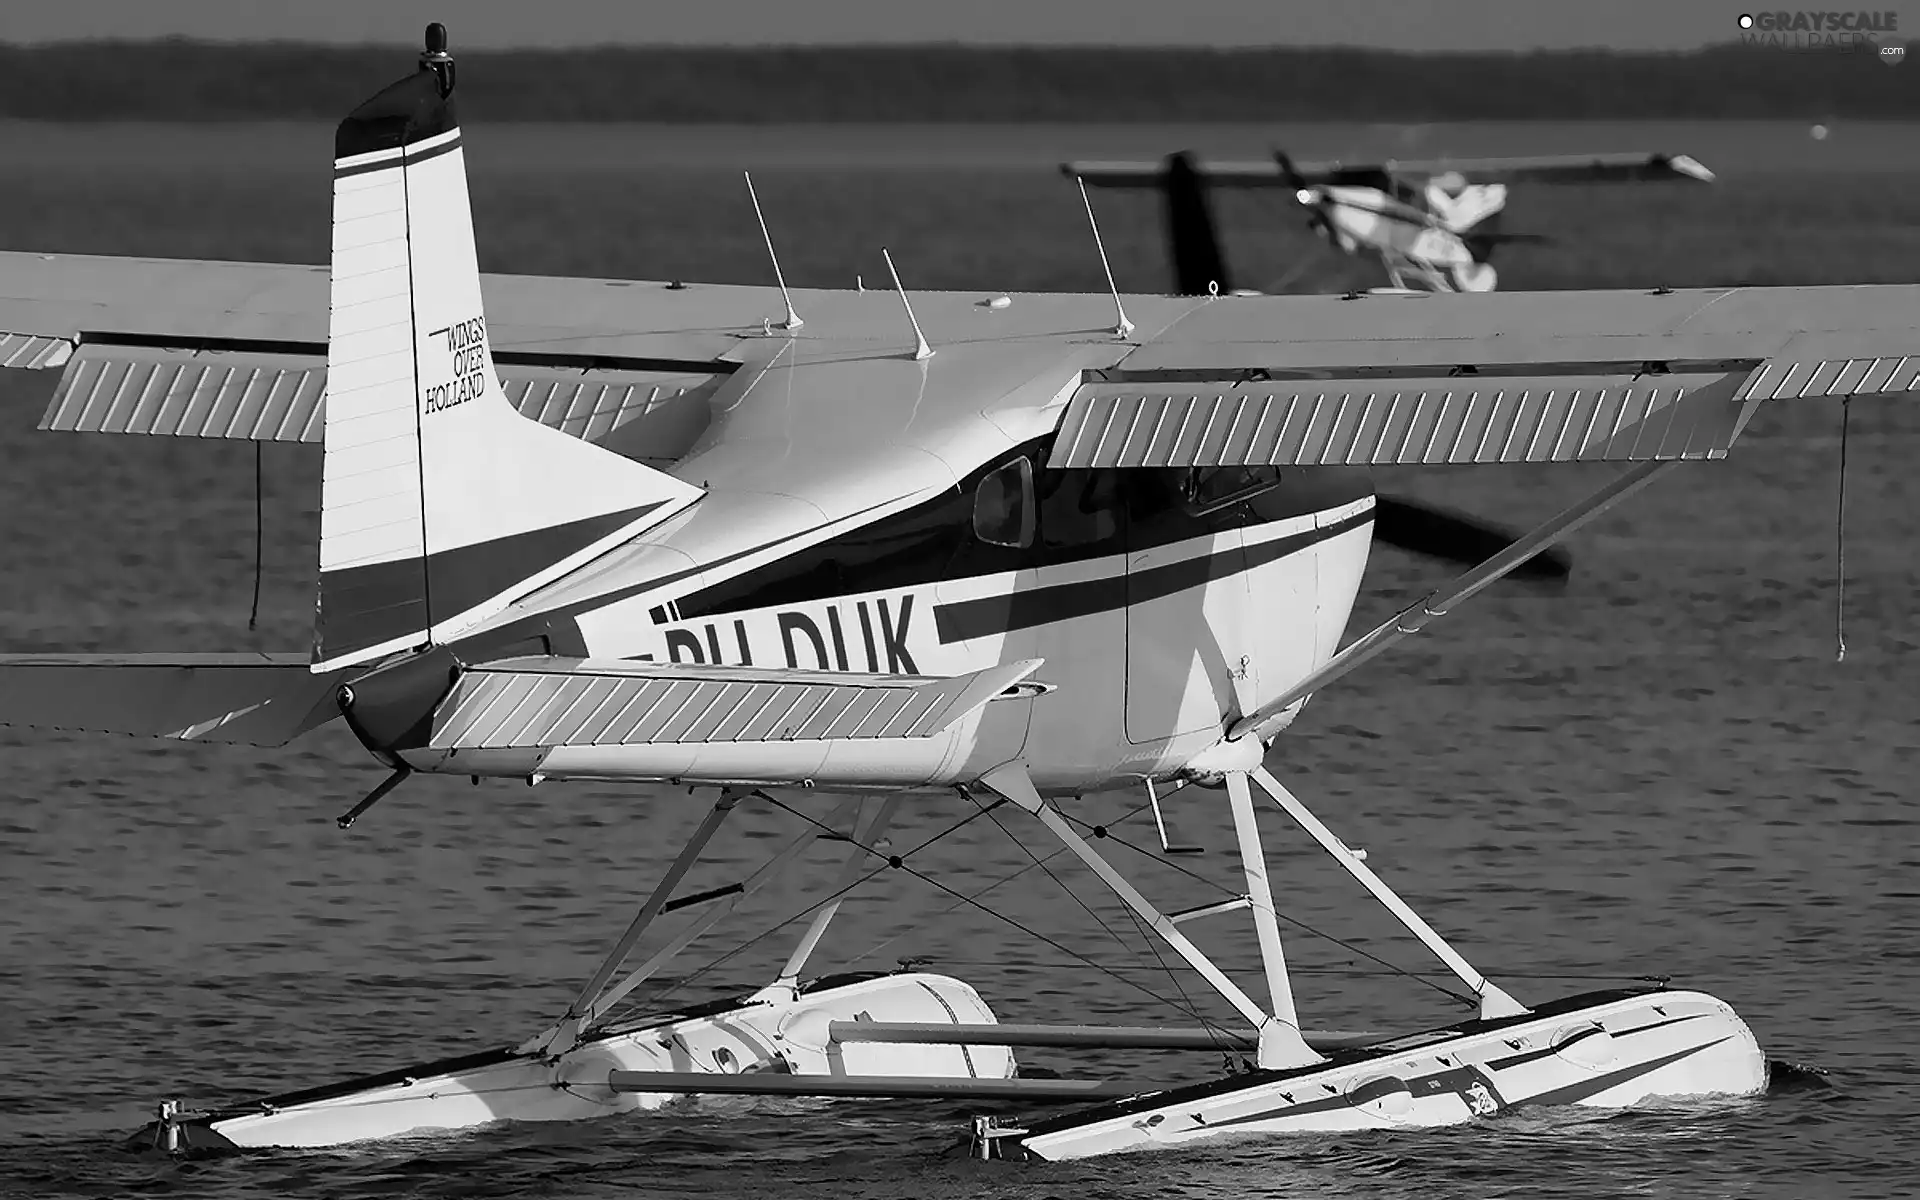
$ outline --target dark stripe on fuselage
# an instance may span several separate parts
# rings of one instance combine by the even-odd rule
[[[722,557],[619,588],[597,596],[552,610],[550,614],[570,619],[632,597],[666,588],[685,579],[705,573],[788,543],[799,542],[823,528],[824,523],[772,539]],[[874,505],[851,516],[858,517],[884,506]],[[676,602],[684,614],[689,602],[682,600]],[[687,616],[707,615],[704,611],[695,611]]]
[[[436,553],[423,560],[418,557],[321,573],[318,652],[323,661],[424,631],[431,622],[448,619],[477,606],[658,508],[658,502]],[[426,611],[430,595],[434,611]]]
[[[934,607],[937,634],[943,644],[1004,633],[1117,609],[1158,599],[1255,569],[1372,522],[1371,508],[1330,525],[1252,545],[1213,552],[1128,574],[1022,590]]]
[[[976,469],[954,489],[680,598],[677,603],[683,620],[806,603],[857,593],[929,586],[949,581],[1092,562],[1331,510],[1372,494],[1365,474],[1320,471],[1141,469],[1039,469],[1036,473],[1037,530],[1030,546],[1014,547],[982,542],[973,526],[981,479],[1024,454],[1036,462],[1045,461],[1052,438],[1034,440]],[[1194,505],[1180,495],[1181,480],[1207,476],[1226,481],[1224,496]],[[1273,482],[1233,499],[1241,481],[1263,473]]]

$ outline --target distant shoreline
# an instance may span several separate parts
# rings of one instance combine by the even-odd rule
[[[948,170],[1034,174],[1058,180],[1063,161],[1098,159],[1148,160],[1185,148],[1207,157],[1260,159],[1281,148],[1303,161],[1366,161],[1579,153],[1663,152],[1692,154],[1723,177],[1768,174],[1908,172],[1920,161],[1920,121],[1854,119],[1834,122],[1828,137],[1815,141],[1807,122],[1783,120],[1385,122],[1142,122],[678,124],[483,120],[467,119],[468,169],[478,176],[615,176],[646,165],[661,171],[846,171],[880,173]],[[220,173],[241,160],[255,176],[326,178],[331,162],[333,120],[313,117],[242,122],[0,120],[0,154],[26,172],[161,177],[186,172]]]
[[[1097,124],[1127,122],[1395,122],[1682,119],[1920,119],[1920,62],[1887,66],[1866,55],[1733,46],[1668,54],[1578,52],[1418,55],[1352,49],[1150,50],[1106,48],[847,47],[734,49],[609,47],[564,51],[476,51],[458,56],[461,107],[473,121],[701,124]],[[407,48],[163,41],[0,46],[0,119],[179,122],[332,119],[410,68]]]

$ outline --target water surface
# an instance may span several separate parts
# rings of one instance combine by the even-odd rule
[[[372,1148],[173,1165],[115,1148],[163,1096],[210,1104],[520,1039],[558,1014],[706,806],[669,789],[414,779],[346,834],[332,823],[383,775],[342,729],[276,752],[0,730],[0,964],[0,1191],[30,1195],[515,1195],[1150,1196],[1904,1195],[1914,1174],[1916,931],[1917,642],[1920,418],[1899,398],[1854,404],[1846,532],[1845,662],[1836,662],[1836,411],[1813,402],[1763,412],[1729,462],[1684,468],[1573,539],[1578,575],[1564,596],[1497,588],[1313,701],[1271,766],[1443,932],[1524,1001],[1656,973],[1729,999],[1787,1071],[1766,1099],[1642,1113],[1545,1112],[1437,1132],[1253,1142],[1072,1166],[981,1164],[951,1154],[968,1112],[952,1106],[715,1101],[661,1116],[431,1138]],[[301,649],[311,623],[317,458],[304,447],[268,447],[260,629],[249,632],[255,518],[251,446],[34,433],[50,379],[0,378],[0,649]],[[987,914],[904,872],[888,873],[843,911],[816,964],[823,970],[922,960],[977,985],[1004,1019],[1186,1023],[1186,1003],[1230,1019],[1190,974],[1170,977],[1094,879],[1063,857],[987,895]],[[1074,198],[945,169],[875,169],[825,174],[787,191],[775,225],[810,282],[841,283],[880,236],[909,237],[928,286],[1099,286]],[[65,144],[24,165],[1,205],[11,247],[314,260],[326,247],[324,161],[278,172],[192,161],[86,167]],[[588,129],[553,176],[475,166],[483,263],[526,269],[761,279],[764,250],[726,171],[609,171],[579,157]],[[1909,228],[1900,197],[1725,190],[1727,208],[1645,208],[1640,226],[1607,225],[1594,260],[1517,259],[1543,287],[1666,271],[1720,272],[1765,248],[1788,282],[1911,274],[1885,240],[1855,241],[1845,204],[1876,204],[1880,231]],[[1300,1011],[1321,1028],[1418,1028],[1460,1011],[1434,989],[1289,925]],[[1434,965],[1338,870],[1277,819],[1267,824],[1277,898],[1290,918],[1417,972]],[[837,866],[824,851],[688,954],[672,1003],[756,985],[778,966],[793,927],[721,957],[802,909]],[[1380,483],[1519,522],[1542,519],[1607,476],[1582,466],[1387,473]],[[1190,792],[1171,805],[1178,836],[1210,850],[1170,865],[1115,845],[1151,896],[1176,908],[1237,887],[1227,816],[1217,793]],[[1031,863],[1010,832],[1048,848],[1017,816],[970,823],[910,857],[915,870],[968,893]],[[689,888],[732,881],[771,854],[796,820],[777,811],[742,811]],[[1035,1065],[1166,1083],[1215,1071],[1207,1056],[1032,1054]],[[1446,572],[1380,549],[1352,631],[1384,618]],[[1231,973],[1258,980],[1253,940],[1223,917],[1199,935]],[[904,813],[894,846],[916,847],[967,814],[932,801]],[[1138,808],[1138,795],[1087,798],[1090,819]],[[1761,231],[1792,227],[1797,254],[1774,254]],[[1135,816],[1115,828],[1150,849],[1151,824]],[[1116,233],[1151,239],[1150,210]],[[1058,148],[1030,152],[1038,180]]]

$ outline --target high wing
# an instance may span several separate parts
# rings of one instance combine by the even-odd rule
[[[1194,172],[1215,186],[1239,188],[1296,188],[1303,182],[1312,186],[1354,184],[1377,187],[1385,177],[1416,181],[1456,172],[1475,182],[1562,184],[1679,181],[1713,182],[1715,174],[1691,155],[1662,153],[1622,153],[1614,154],[1542,156],[1469,159],[1407,160],[1388,159],[1373,163],[1294,162],[1295,177],[1275,160],[1200,160],[1194,164]],[[1160,186],[1168,168],[1164,161],[1084,161],[1062,163],[1062,173],[1084,179],[1088,186],[1124,188]]]
[[[1003,309],[986,308],[986,293],[925,293],[914,304],[936,356],[914,363],[897,298],[885,293],[795,289],[805,329],[768,338],[764,326],[782,303],[776,288],[487,275],[482,282],[502,356],[574,353],[587,360],[566,368],[588,389],[648,358],[722,380],[694,396],[687,435],[659,455],[670,473],[709,482],[712,493],[685,522],[714,535],[698,556],[710,560],[778,541],[790,550],[892,500],[925,494],[930,457],[962,472],[1021,439],[1063,428],[1056,464],[1146,461],[1344,463],[1561,461],[1721,455],[1760,400],[1906,392],[1920,369],[1920,286],[1896,285],[1483,294],[1428,297],[1322,296],[1120,297],[1136,328],[1128,340],[1111,339],[1113,296],[1015,293]],[[279,353],[319,335],[327,312],[309,267],[0,253],[0,335],[15,364],[61,373],[44,427],[228,437],[279,437],[265,395],[200,364],[217,353]],[[750,541],[720,531],[720,512],[756,523]],[[821,455],[864,466],[859,477],[821,468]],[[1187,438],[1178,451],[1142,442],[1149,421],[1158,439]],[[168,418],[197,403],[218,414],[203,421]],[[158,360],[181,369],[183,383],[141,366]],[[685,570],[687,541],[668,556]],[[324,373],[317,355],[298,369]]]
[[[1920,367],[1920,291],[1915,285],[1481,294],[1435,297],[1334,296],[1120,297],[1136,328],[1127,340],[1112,338],[1113,296],[1016,294],[1000,309],[983,293],[917,294],[914,307],[936,354],[917,362],[896,295],[800,289],[793,296],[807,323],[797,335],[764,333],[782,305],[776,288],[489,276],[483,283],[499,344],[511,351],[550,352],[574,345],[623,362],[644,354],[729,366],[724,388],[706,393],[703,433],[665,472],[707,487],[704,499],[678,518],[521,597],[475,632],[665,589],[697,571],[707,586],[953,488],[958,476],[1023,442],[1060,432],[1048,459],[1055,465],[1136,465],[1492,463],[1722,457],[1762,401],[1907,393]],[[228,264],[0,255],[0,333],[87,346],[128,331],[188,343],[188,330],[240,341],[245,299],[193,303],[241,270]],[[271,337],[310,338],[325,310],[280,312]],[[246,266],[264,292],[309,273],[308,267]],[[106,409],[136,410],[141,392],[130,384]],[[82,355],[57,366],[41,348],[42,370],[72,373]],[[242,420],[226,426],[238,436],[260,424]],[[576,368],[590,387],[600,367]],[[156,292],[181,303],[140,302]]]

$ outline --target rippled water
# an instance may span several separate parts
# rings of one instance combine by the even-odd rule
[[[754,1196],[799,1186],[834,1195],[1530,1195],[1570,1187],[1605,1195],[1900,1194],[1913,1168],[1916,823],[1915,533],[1920,420],[1893,404],[1857,404],[1850,476],[1846,662],[1834,663],[1832,414],[1768,413],[1728,463],[1686,468],[1576,540],[1579,577],[1564,596],[1491,592],[1409,648],[1319,697],[1274,754],[1274,767],[1441,928],[1524,999],[1586,988],[1585,974],[1669,974],[1733,1001],[1774,1059],[1800,1064],[1765,1100],[1654,1113],[1535,1112],[1459,1130],[1236,1144],[1145,1158],[1062,1166],[981,1164],[953,1154],[967,1114],[953,1106],[714,1101],[668,1115],[488,1132],[341,1152],[257,1154],[215,1163],[167,1164],[115,1148],[164,1095],[204,1102],[307,1084],[518,1038],[559,1012],[705,805],[677,792],[416,779],[346,834],[330,822],[381,774],[338,729],[278,752],[9,731],[0,812],[9,887],[0,919],[8,976],[0,1179],[23,1194],[620,1195],[638,1191]],[[313,465],[285,451],[269,460],[269,573],[260,634],[249,636],[252,506],[248,448],[35,434],[18,418],[6,425],[0,624],[10,648],[300,645]],[[1176,1010],[1049,947],[917,880],[892,874],[846,908],[818,965],[885,966],[912,955],[977,984],[1005,1019],[1085,1018],[1180,1023]],[[1054,860],[1100,924],[1036,871],[989,895],[997,909],[1163,996],[1201,995],[1192,977],[1170,982],[1093,879]],[[1302,1011],[1321,1027],[1418,1027],[1455,1012],[1440,995],[1297,930],[1289,935]],[[1430,965],[1353,886],[1273,822],[1275,886],[1289,915],[1419,971]],[[1202,880],[1120,853],[1168,906],[1204,901],[1234,879],[1223,805],[1211,794],[1181,798],[1175,832],[1214,851],[1178,862]],[[1484,510],[1543,515],[1596,477],[1529,470],[1421,475],[1410,488]],[[969,892],[1029,861],[1001,831],[977,820],[911,859],[920,871]],[[691,970],[796,911],[834,867],[825,852],[790,887],[766,891],[686,959]],[[743,812],[693,886],[735,878],[770,853],[792,816]],[[1112,1055],[1089,1066],[1037,1051],[1028,1062],[1171,1081],[1215,1070],[1205,1056]],[[1383,549],[1356,625],[1383,616],[1431,571]],[[685,987],[692,998],[760,982],[785,952],[777,935]],[[915,846],[965,815],[932,802],[903,815],[895,846]],[[1255,971],[1251,939],[1205,936],[1232,971]],[[1089,812],[1121,813],[1137,796],[1090,798]],[[5,411],[31,414],[32,398],[10,385]]]
[[[0,1193],[25,1195],[830,1196],[1780,1196],[1909,1194],[1915,1173],[1916,827],[1920,700],[1914,594],[1920,582],[1920,421],[1906,401],[1855,403],[1849,486],[1845,662],[1835,663],[1835,412],[1817,406],[1764,412],[1729,462],[1683,468],[1573,539],[1578,576],[1559,597],[1497,588],[1315,701],[1273,754],[1272,767],[1440,929],[1523,1000],[1581,990],[1613,977],[1663,974],[1731,1000],[1781,1067],[1767,1098],[1650,1113],[1534,1112],[1446,1131],[1263,1141],[1070,1165],[979,1164],[956,1152],[968,1110],[948,1105],[709,1101],[662,1115],[421,1139],[371,1148],[172,1164],[116,1148],[163,1096],[215,1103],[517,1040],[557,1016],[706,806],[679,791],[414,779],[346,834],[331,822],[383,775],[338,728],[277,752],[1,730],[0,825]],[[317,464],[311,451],[269,447],[261,629],[250,634],[254,521],[251,447],[33,433],[45,384],[0,377],[0,650],[304,648],[311,614]],[[1229,1019],[1188,974],[1171,981],[1097,882],[1063,856],[988,895],[997,918],[898,871],[847,905],[815,965],[883,968],[910,956],[976,984],[1004,1019],[1182,1023],[1182,995]],[[1459,1011],[1438,992],[1296,927],[1287,934],[1302,1014],[1320,1028],[1417,1028]],[[1339,871],[1277,821],[1267,824],[1276,892],[1288,916],[1418,972],[1433,964]],[[1498,469],[1383,478],[1381,483],[1516,520],[1541,518],[1601,481],[1604,471]],[[1217,793],[1184,794],[1172,808],[1177,836],[1212,850],[1170,865],[1114,848],[1168,908],[1203,902],[1236,883],[1227,818]],[[1003,830],[977,820],[908,858],[914,870],[970,893],[1031,861]],[[800,910],[838,866],[822,847],[807,868],[756,898],[686,957],[684,977]],[[688,889],[739,879],[798,823],[777,811],[741,811]],[[1207,1055],[1029,1053],[1034,1065],[1168,1083],[1215,1071]],[[1353,630],[1372,625],[1446,573],[1380,549]],[[792,926],[681,985],[668,1002],[757,985],[783,958]],[[221,235],[174,180],[167,233],[115,232],[125,248],[165,253]],[[1233,973],[1258,978],[1252,939],[1219,918],[1199,938]],[[933,801],[902,814],[894,848],[915,847],[967,815]],[[1088,798],[1086,813],[1107,818],[1139,806],[1133,795]],[[246,226],[251,247],[281,237],[267,209]],[[1150,820],[1118,825],[1127,842],[1153,845]],[[1103,964],[1092,971],[1015,923]],[[1065,251],[1032,250],[1041,275]]]

